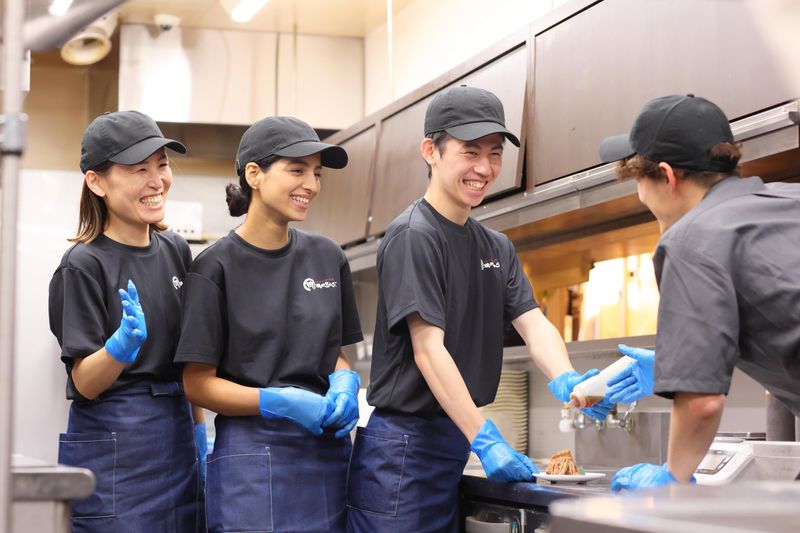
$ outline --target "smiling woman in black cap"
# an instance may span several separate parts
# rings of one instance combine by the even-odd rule
[[[362,340],[347,259],[339,246],[326,237],[288,227],[291,221],[302,221],[319,190],[321,167],[344,168],[348,154],[339,146],[321,143],[313,128],[292,117],[268,117],[252,125],[241,138],[236,163],[239,185],[228,185],[228,206],[233,217],[247,213],[244,223],[198,256],[186,278],[182,335],[175,361],[185,363],[184,380],[191,401],[217,412],[215,446],[208,463],[207,496],[207,523],[210,531],[277,531],[338,532],[344,530],[345,505],[344,488],[351,447],[349,433],[358,420],[357,392],[360,385],[358,375],[350,369],[340,347]]]
[[[133,111],[107,113],[94,120],[83,134],[80,167],[85,176],[81,199],[78,233],[54,274],[49,289],[50,326],[61,347],[61,358],[67,369],[67,398],[72,400],[68,431],[60,436],[59,463],[91,469],[96,477],[96,491],[87,499],[72,503],[72,527],[75,532],[133,532],[170,531],[186,533],[202,530],[199,506],[200,483],[190,408],[182,392],[179,369],[172,361],[179,337],[180,289],[191,258],[188,246],[180,236],[163,230],[164,206],[172,180],[166,148],[185,154],[183,144],[163,137],[156,124],[146,115]]]

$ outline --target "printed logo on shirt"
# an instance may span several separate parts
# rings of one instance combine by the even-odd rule
[[[178,276],[173,276],[172,279],[172,283],[175,289],[178,290],[182,287],[183,283],[184,282],[177,277]]]
[[[337,287],[337,281],[332,277],[319,281],[317,281],[311,278],[306,278],[303,282],[303,288],[307,291],[311,291],[320,289],[324,289],[333,288]]]
[[[481,259],[481,270],[489,269],[490,268],[494,268],[499,269],[500,267],[500,263],[498,259],[493,258],[487,260]]]

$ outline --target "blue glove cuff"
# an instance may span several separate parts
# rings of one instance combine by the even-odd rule
[[[484,452],[494,445],[500,443],[506,443],[496,425],[488,418],[482,425],[472,442],[470,446],[471,450],[481,457]]]
[[[280,402],[281,398],[280,394],[270,388],[261,388],[259,391],[259,408],[260,414],[263,418],[272,419],[282,418],[274,411],[275,404]]]
[[[581,376],[577,371],[573,370],[562,373],[548,383],[548,387],[555,398],[564,403],[569,402],[569,395],[572,391],[574,385],[570,385],[570,381],[574,381]]]
[[[340,369],[329,375],[330,390],[337,393],[342,392],[350,393],[354,396],[357,397],[361,384],[360,375],[355,371],[347,369]]]

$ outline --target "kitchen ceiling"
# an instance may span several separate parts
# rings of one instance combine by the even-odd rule
[[[383,0],[271,0],[248,23],[237,23],[231,20],[222,3],[235,4],[235,0],[130,0],[120,7],[120,16],[123,22],[152,24],[154,15],[158,13],[165,13],[181,17],[181,26],[206,28],[277,32],[338,36],[362,37],[385,22],[387,2]],[[414,0],[393,0],[393,12],[400,10]]]

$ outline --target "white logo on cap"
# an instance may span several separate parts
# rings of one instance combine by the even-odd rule
[[[311,278],[306,278],[303,282],[303,288],[307,291],[311,291],[319,289],[323,289],[334,288],[338,285],[334,278],[328,278],[324,280],[320,281],[316,281]]]
[[[183,283],[184,282],[177,277],[178,276],[173,276],[172,279],[172,283],[175,289],[178,290],[182,287]]]

